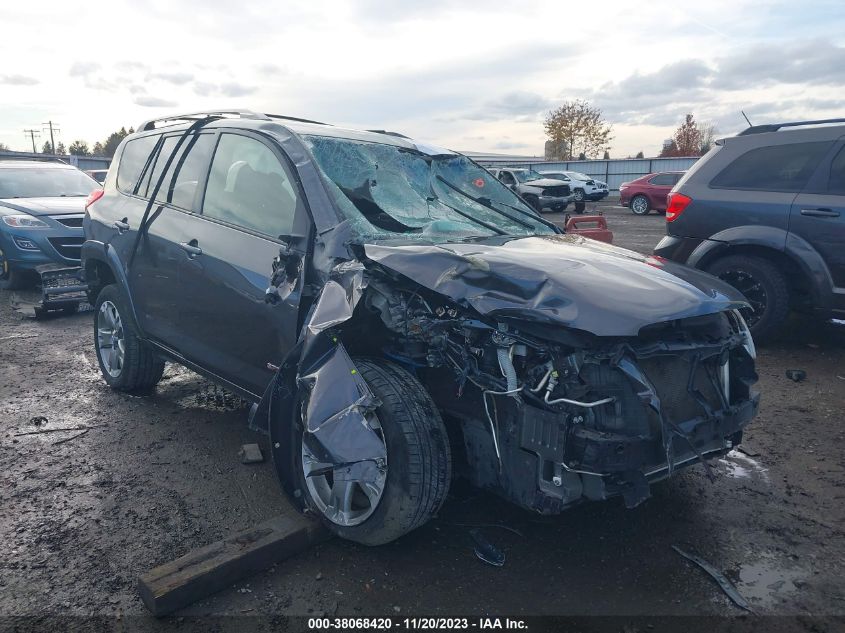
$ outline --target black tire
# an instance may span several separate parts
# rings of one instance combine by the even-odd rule
[[[21,270],[14,267],[7,261],[1,248],[0,251],[0,289],[7,290],[19,290],[28,288],[34,285],[35,281],[35,276],[31,271]]]
[[[103,378],[111,388],[121,391],[140,393],[149,393],[161,379],[165,365],[164,361],[145,345],[130,318],[128,318],[129,311],[120,288],[113,283],[102,288],[97,297],[94,312],[94,336],[95,350]],[[107,364],[104,360],[98,333],[98,319],[106,302],[115,307],[120,317],[121,330],[124,347],[123,361],[115,376],[107,368]]]
[[[574,190],[574,200],[577,202],[583,202],[585,199],[586,195],[583,189],[578,188]]]
[[[576,201],[574,204],[574,209],[575,213],[579,215],[584,214],[586,207],[586,203],[583,201]]]
[[[523,199],[538,213],[542,213],[542,207],[540,203],[538,198],[534,196],[527,196]]]
[[[388,543],[423,525],[438,511],[446,497],[451,480],[451,455],[446,430],[438,410],[430,395],[416,378],[399,366],[382,360],[354,359],[357,369],[381,404],[376,411],[386,443],[388,468],[384,491],[373,513],[359,525],[343,526],[333,522],[323,515],[312,500],[304,479],[300,456],[296,458],[296,472],[308,506],[334,534],[346,539],[370,546]]]
[[[648,214],[650,210],[650,203],[647,197],[643,195],[635,195],[630,201],[629,205],[632,212],[636,215],[644,216]]]
[[[787,282],[777,265],[768,260],[759,257],[740,255],[732,255],[717,260],[707,267],[707,271],[733,286],[745,295],[754,308],[742,311],[755,341],[762,342],[776,338],[781,332],[789,314],[790,298]]]

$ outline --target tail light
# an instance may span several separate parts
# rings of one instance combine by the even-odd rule
[[[86,212],[90,206],[104,195],[104,189],[96,189],[89,194],[86,200],[85,207]]]
[[[668,195],[668,201],[666,213],[666,221],[671,222],[681,215],[686,208],[693,200],[686,195],[675,192]]]

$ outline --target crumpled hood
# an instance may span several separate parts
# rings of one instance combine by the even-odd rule
[[[45,215],[79,214],[85,212],[86,196],[62,197],[20,198],[0,199],[0,213],[5,214],[11,211],[25,213],[36,216]]]
[[[564,186],[568,186],[569,183],[561,180],[545,178],[539,178],[541,179],[531,180],[520,184],[524,186],[545,188],[552,187]]]
[[[674,263],[646,256],[576,235],[552,235],[521,238],[491,238],[480,241],[442,244],[364,245],[367,258],[461,304],[470,306],[484,316],[504,316],[576,328],[601,336],[635,336],[643,326],[654,323],[714,313],[747,305],[741,294],[730,286],[703,272]]]

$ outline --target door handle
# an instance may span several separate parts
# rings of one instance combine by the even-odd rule
[[[121,221],[117,221],[113,222],[112,226],[117,230],[120,235],[126,232],[130,229],[130,226],[126,220],[126,217]]]
[[[183,242],[180,243],[180,247],[187,253],[191,260],[197,256],[202,255],[203,251],[196,244],[198,243],[193,239],[191,243]]]
[[[819,208],[815,209],[801,209],[800,213],[805,216],[820,217],[840,217],[840,212],[825,208]]]

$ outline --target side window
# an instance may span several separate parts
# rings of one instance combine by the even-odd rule
[[[223,133],[214,155],[205,195],[202,214],[274,237],[291,234],[297,205],[297,194],[288,174],[271,150],[261,142],[251,137]]]
[[[142,171],[159,138],[158,134],[129,140],[123,150],[118,167],[117,182],[117,188],[126,193],[133,193]]]
[[[673,174],[659,174],[650,179],[649,183],[653,185],[662,186],[669,186],[674,185],[677,181],[673,179]]]
[[[834,159],[831,165],[828,187],[828,192],[839,195],[845,195],[845,147],[842,148]]]
[[[503,171],[499,173],[499,178],[501,182],[507,185],[511,185],[515,184],[515,180],[510,172]]]
[[[826,141],[788,144],[756,148],[741,155],[720,172],[711,182],[709,186],[719,188],[780,191],[789,192],[800,192],[833,142]]]
[[[673,174],[672,177],[672,181],[670,184],[673,186],[678,183],[683,176],[683,174]]]
[[[138,189],[138,194],[146,198],[151,194],[166,163],[168,158],[173,151],[178,140],[178,136],[171,136],[164,139],[161,145],[153,167],[145,172],[144,177]],[[166,188],[165,183],[161,187]]]
[[[162,202],[167,202],[184,209],[192,209],[198,185],[208,167],[214,147],[215,136],[211,134],[201,134],[182,144],[187,148],[172,162],[156,200]],[[165,155],[162,162],[166,162],[167,156]]]

